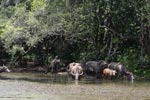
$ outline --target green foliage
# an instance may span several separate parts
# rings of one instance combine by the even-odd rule
[[[32,5],[31,9],[34,11],[44,10],[46,5],[45,0],[40,0],[36,1],[38,0],[34,0],[32,1]]]
[[[57,55],[64,60],[68,60],[68,62],[75,61],[99,60],[102,59],[109,61],[113,61],[120,62],[126,65],[128,69],[138,74],[142,71],[142,75],[148,75],[148,70],[144,70],[138,65],[143,66],[139,63],[147,62],[149,59],[149,55],[146,51],[147,45],[142,45],[149,42],[142,42],[142,40],[146,34],[145,27],[149,27],[150,23],[149,24],[150,12],[149,14],[150,6],[150,2],[147,0],[139,0],[135,1],[131,0],[115,0],[117,1],[109,0],[73,0],[27,0],[14,6],[0,7],[0,22],[2,23],[0,26],[0,40],[3,44],[2,45],[9,54],[11,55],[12,59],[24,58],[29,60],[33,58],[33,59],[42,64],[48,64],[53,57]],[[146,18],[147,22],[143,22]]]

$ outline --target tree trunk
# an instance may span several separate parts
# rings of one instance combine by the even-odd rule
[[[143,34],[142,38],[142,42],[144,47],[147,54],[150,55],[150,26],[145,26],[143,30],[143,33],[142,36]]]

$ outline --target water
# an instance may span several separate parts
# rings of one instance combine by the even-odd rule
[[[127,81],[116,80],[110,81],[112,80],[103,80],[91,78],[82,78],[81,80],[77,81],[72,80],[72,79],[65,74],[57,75],[38,73],[0,73],[0,100],[150,100],[150,83],[145,81],[137,82],[132,83]]]

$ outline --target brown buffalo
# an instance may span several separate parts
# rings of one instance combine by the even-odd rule
[[[106,79],[107,78],[111,79],[113,75],[114,76],[115,76],[117,72],[115,71],[117,70],[108,69],[110,68],[105,68],[103,71],[103,75]]]

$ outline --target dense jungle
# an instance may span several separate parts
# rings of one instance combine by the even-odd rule
[[[47,66],[56,55],[60,58],[62,62],[66,65],[71,62],[84,62],[90,60],[104,60],[108,62],[119,62],[123,64],[132,72],[137,76],[146,78],[150,78],[150,0],[0,0],[0,65],[6,65],[11,68],[16,67],[20,67],[25,68],[31,65],[31,67],[35,68],[35,66]]]

